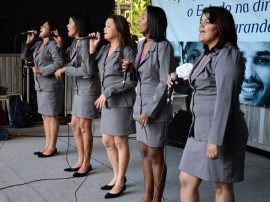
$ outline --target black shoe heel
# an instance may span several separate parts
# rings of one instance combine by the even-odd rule
[[[126,186],[125,183],[121,191],[115,194],[108,192],[105,196],[104,198],[106,199],[115,198],[121,196],[126,189]]]
[[[73,177],[83,177],[87,175],[88,175],[89,172],[92,171],[92,167],[90,164],[90,166],[86,172],[82,173],[75,172],[73,175]]]
[[[105,185],[100,188],[102,190],[110,190],[115,186],[113,185]],[[124,183],[126,183],[127,179],[126,180],[126,175],[124,178]]]
[[[79,170],[80,168],[81,167],[74,168],[68,167],[70,168],[65,168],[64,171],[69,172],[75,172]]]
[[[46,155],[42,153],[37,156],[40,158],[45,158],[55,156],[57,153],[57,149],[55,149],[51,154],[47,155]]]
[[[32,153],[35,155],[41,155],[43,153],[39,151]]]
[[[110,190],[115,186],[113,185],[105,185],[100,188],[102,190]]]

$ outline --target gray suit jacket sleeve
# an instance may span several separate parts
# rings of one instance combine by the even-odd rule
[[[147,103],[146,107],[143,110],[143,112],[152,118],[155,118],[160,111],[163,106],[164,108],[165,100],[166,102],[167,90],[167,83],[166,85],[167,79],[167,75],[174,71],[175,71],[174,55],[172,47],[168,41],[163,41],[158,43],[157,48],[157,54],[159,66],[159,78],[159,82],[157,86],[155,86],[155,92],[154,94]]]
[[[208,142],[213,144],[222,145],[227,124],[232,112],[234,105],[237,101],[239,92],[239,86],[241,86],[242,78],[242,73],[241,69],[245,69],[241,60],[241,56],[239,51],[233,48],[229,49],[225,48],[221,50],[219,55],[212,63],[215,67],[215,75],[217,90],[216,104],[215,105],[212,124],[210,132],[209,140]]]
[[[29,56],[31,52],[31,49],[30,49],[32,45],[31,43],[24,43],[23,46],[21,54],[21,59],[24,60],[28,59]]]
[[[77,56],[73,59],[76,61],[72,61],[65,67],[65,71],[66,75],[71,76],[80,76],[85,77],[83,76],[89,77],[93,75],[96,71],[96,68],[93,67],[97,66],[92,64],[95,63],[95,54],[89,54],[89,41],[87,40],[82,40],[80,43],[80,45],[77,51]]]

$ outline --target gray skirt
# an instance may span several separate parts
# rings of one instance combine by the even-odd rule
[[[58,116],[62,111],[63,96],[63,92],[57,92],[37,91],[37,95],[38,113],[40,113],[41,115],[52,116]]]
[[[206,154],[207,142],[203,141],[198,141],[191,137],[189,137],[187,142],[180,162],[179,169],[180,170],[187,173],[197,177],[203,180],[213,182],[223,182],[230,183],[243,181],[244,177],[244,170],[245,148],[245,144],[241,144],[233,143],[229,146],[224,146],[219,147],[219,158],[215,160],[211,160],[207,158]]]
[[[135,121],[132,116],[133,112],[133,108],[132,107],[126,108],[127,107],[119,108],[104,108],[106,107],[102,108],[101,117],[101,132],[108,135],[117,136],[121,136],[126,135],[133,134],[136,132],[135,125]]]
[[[137,121],[136,123],[136,127],[137,141],[143,142],[145,144],[150,147],[164,147],[167,143],[166,122],[158,123],[154,123],[148,124],[146,128],[142,128],[140,124]]]
[[[94,103],[99,96],[100,95],[89,96],[91,95],[83,95],[83,96],[75,94],[75,96],[73,101],[72,110],[72,115],[82,119],[93,119],[98,118],[100,117],[99,112],[99,110],[95,107]]]

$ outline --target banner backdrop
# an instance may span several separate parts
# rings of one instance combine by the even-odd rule
[[[198,32],[200,17],[204,7],[215,6],[219,6],[224,7],[232,13],[235,21],[238,37],[238,44],[241,51],[246,62],[245,80],[243,82],[240,98],[240,103],[258,106],[270,107],[270,1],[264,0],[194,0],[152,0],[152,5],[162,7],[166,13],[168,22],[167,37],[174,47],[175,58],[176,62],[180,65],[184,63],[194,63],[203,50],[203,46],[198,40]]]
[[[220,0],[152,0],[152,5],[161,7],[165,10],[168,20],[168,39],[175,41],[196,41],[198,37],[198,27],[201,14],[204,7],[213,6],[221,6],[226,8],[233,14],[237,28],[238,37],[240,41],[261,41],[270,40],[270,1],[262,0],[228,0],[224,1]]]

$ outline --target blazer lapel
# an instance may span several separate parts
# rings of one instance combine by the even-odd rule
[[[37,62],[38,58],[43,57],[43,56],[39,54],[47,47],[45,46],[49,46],[47,45],[51,42],[49,41],[41,47],[42,42],[40,42],[40,43],[37,47],[39,48],[35,49],[35,59]]]
[[[200,64],[199,63],[203,56],[204,56],[204,52],[196,62],[191,72],[189,78],[190,78],[189,80],[191,84],[193,82],[195,78],[197,78],[200,73],[204,70],[207,64],[211,61],[213,57],[219,53],[221,49],[220,48],[216,48],[214,51],[208,54],[204,61],[203,60],[201,64]],[[228,46],[228,45],[227,43],[224,47]],[[198,64],[200,65],[198,66],[197,66]]]
[[[211,54],[210,54],[200,63],[201,60],[204,55],[205,54],[202,54],[195,64],[194,65],[194,66],[191,72],[189,77],[190,81],[191,84],[205,68],[206,65],[210,62],[212,57],[211,58]]]
[[[76,40],[74,40],[71,46],[72,50],[71,48],[71,52],[70,61],[72,61],[76,54],[79,47],[79,44],[76,48]]]
[[[118,46],[110,56],[108,56],[107,60],[105,57],[105,61],[104,64],[106,65],[108,62],[116,57],[118,56],[116,55],[120,55],[116,53],[119,52],[120,52],[120,47]],[[109,45],[108,48],[107,52],[108,54],[109,49]],[[105,56],[106,57],[107,57],[107,53]]]
[[[144,42],[143,42],[141,43],[140,43],[138,47],[138,51],[137,56],[135,60],[135,67],[139,67],[140,63],[139,65],[141,56],[143,50],[143,46]]]
[[[141,62],[142,63],[138,63],[140,67],[146,60],[148,60],[150,56],[150,52],[151,52],[155,51],[156,45],[157,47],[157,42],[153,41],[152,41],[147,53],[144,58]],[[140,56],[141,56],[143,49],[143,45],[142,46],[140,52],[141,53]],[[146,43],[145,42],[144,40],[143,44]],[[139,60],[140,62],[140,58],[139,56]]]
[[[34,56],[37,57],[38,56],[40,52],[43,47],[40,47],[42,42],[37,42],[39,43],[35,46],[38,48],[35,48],[34,52]]]
[[[103,65],[105,65],[106,61],[106,59],[110,45],[106,45],[102,50],[101,49],[98,55],[97,58],[100,62],[102,62]]]

